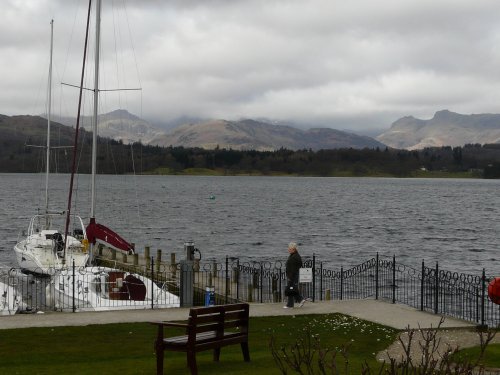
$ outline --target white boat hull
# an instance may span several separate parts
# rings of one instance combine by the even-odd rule
[[[72,269],[58,271],[52,278],[51,282],[46,291],[47,305],[55,306],[55,310],[66,311],[72,311],[73,307],[79,311],[102,311],[136,309],[167,308],[181,306],[179,297],[159,287],[148,278],[137,274],[133,274],[122,270],[103,267],[86,267],[81,269],[75,269],[74,277]]]
[[[45,218],[48,217],[50,223],[57,218],[64,218],[60,215],[48,215],[36,215],[31,219],[26,238],[18,242],[14,247],[17,262],[20,268],[25,271],[38,274],[53,274],[55,270],[70,266],[74,263],[76,267],[83,267],[87,265],[89,255],[83,242],[87,241],[85,235],[85,229],[80,218],[77,218],[80,225],[81,239],[68,235],[64,245],[64,236],[56,229],[51,227],[62,228],[64,223],[56,226],[52,225],[45,225],[50,228],[39,227],[44,223]]]
[[[81,267],[85,266],[88,260],[88,254],[83,251],[80,241],[72,237],[68,237],[69,248],[64,258],[55,251],[51,240],[42,239],[42,234],[35,234],[21,241],[15,245],[14,249],[17,261],[21,269],[34,273],[43,274],[49,274],[53,273],[55,269],[59,269],[65,266],[72,266],[74,261],[76,267]]]
[[[22,299],[21,297],[14,287],[10,286],[6,283],[0,280],[0,315],[12,315],[18,312],[23,306]]]

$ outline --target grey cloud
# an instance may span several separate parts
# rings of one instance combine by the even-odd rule
[[[105,84],[110,85],[112,73],[118,73],[122,85],[142,84],[142,116],[164,121],[178,116],[239,118],[254,117],[309,123],[314,122],[338,128],[385,126],[403,115],[430,116],[436,111],[445,108],[463,113],[500,112],[497,104],[500,98],[500,27],[496,19],[500,4],[492,0],[390,1],[352,0],[252,0],[176,1],[137,1],[103,2],[104,64]],[[81,54],[83,19],[86,3],[81,1],[6,1],[6,21],[0,27],[0,75],[4,88],[15,94],[2,98],[3,112],[10,115],[32,111],[32,99],[43,81],[47,57],[48,23],[53,16],[56,20],[56,62],[61,79],[77,80]],[[119,8],[118,3],[126,3],[126,9]],[[22,64],[8,63],[17,58]]]

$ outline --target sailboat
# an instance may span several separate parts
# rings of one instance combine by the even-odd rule
[[[68,264],[74,264],[78,266],[85,266],[89,258],[87,241],[84,224],[80,217],[75,216],[73,221],[76,225],[64,242],[64,219],[67,214],[63,211],[50,211],[49,205],[50,152],[51,148],[50,134],[51,128],[52,74],[53,36],[53,19],[51,23],[50,56],[48,86],[47,139],[45,149],[46,162],[45,179],[45,206],[43,212],[35,214],[30,220],[27,235],[14,246],[17,262],[23,271],[39,274],[50,274]]]
[[[46,288],[46,295],[47,303],[62,311],[96,311],[141,308],[157,308],[180,307],[180,298],[166,289],[165,285],[159,286],[150,279],[140,274],[109,267],[84,267],[75,269],[74,267],[58,269],[52,277],[50,283]],[[95,244],[100,243],[121,252],[129,254],[134,253],[134,247],[114,231],[96,222],[95,216],[96,204],[96,179],[98,106],[99,98],[99,62],[100,43],[101,1],[97,0],[95,4],[96,14],[95,27],[96,25],[95,48],[93,103],[93,123],[91,193],[91,203],[90,222],[86,229],[86,238],[89,242],[90,247],[89,251],[92,256]],[[71,182],[67,216],[67,224],[70,220],[70,207],[72,183]]]

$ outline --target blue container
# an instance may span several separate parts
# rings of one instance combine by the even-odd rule
[[[215,304],[215,291],[214,287],[206,287],[205,300],[205,306],[214,306]]]

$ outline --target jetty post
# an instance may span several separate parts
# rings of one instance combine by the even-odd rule
[[[194,261],[194,253],[195,249],[193,241],[188,241],[184,243],[185,259],[180,261],[180,303],[181,307],[193,307],[193,299],[194,273],[193,269]]]

